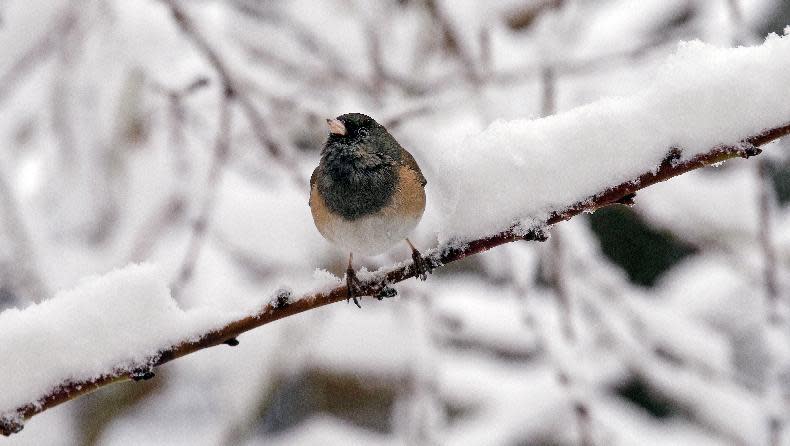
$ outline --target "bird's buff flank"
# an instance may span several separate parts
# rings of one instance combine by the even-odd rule
[[[382,253],[404,239],[410,246],[418,278],[424,280],[431,267],[409,241],[407,237],[420,221],[425,208],[425,178],[411,154],[403,148],[385,128],[370,117],[360,113],[351,113],[327,120],[330,132],[322,151],[320,163],[311,176],[310,207],[317,229],[327,240],[350,252],[346,279],[349,296],[358,306],[359,282],[352,266],[353,253],[372,255]],[[388,289],[386,294],[394,294],[394,290]]]

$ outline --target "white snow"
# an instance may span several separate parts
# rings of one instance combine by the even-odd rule
[[[225,296],[225,302],[217,301],[229,287],[220,283],[213,293],[208,292],[211,288],[203,285],[203,305],[193,305],[183,311],[170,295],[166,278],[161,269],[152,265],[131,265],[102,276],[87,278],[75,289],[58,293],[52,299],[21,309],[13,308],[0,312],[0,356],[13,359],[0,362],[0,380],[3,390],[0,394],[0,415],[13,415],[14,410],[28,403],[34,403],[61,384],[94,379],[110,373],[145,367],[156,359],[158,352],[186,340],[194,339],[233,320],[246,316],[265,305],[267,301],[244,299],[239,301],[232,296]],[[317,273],[313,279],[301,281],[301,291],[337,283],[332,277]],[[344,330],[352,337],[359,331],[349,332],[344,324]],[[379,352],[393,352],[382,347]]]
[[[640,204],[645,203],[642,212],[654,224],[671,229],[689,242],[696,243],[707,242],[721,244],[722,242],[741,247],[750,243],[756,238],[758,227],[758,189],[757,177],[753,169],[721,169],[715,173],[703,170],[689,173],[647,189],[639,196]],[[726,196],[728,206],[723,206],[718,197]],[[688,191],[695,191],[691,195]]]
[[[143,366],[163,348],[196,335],[221,323],[222,319],[210,312],[198,310],[187,313],[179,309],[170,295],[165,281],[154,266],[147,265],[133,265],[103,276],[87,279],[76,289],[59,293],[50,299],[22,310],[12,308],[0,313],[0,355],[6,359],[0,362],[0,380],[3,390],[0,394],[0,414],[8,414],[18,407],[35,402],[66,380],[79,381],[92,379],[119,369],[128,370]]]
[[[313,366],[330,373],[432,380],[436,407],[446,403],[472,409],[443,432],[451,444],[479,444],[494,438],[504,443],[549,438],[575,442],[569,396],[580,394],[590,398],[597,430],[612,430],[623,443],[637,439],[646,444],[718,444],[718,440],[761,438],[762,414],[755,394],[739,386],[738,377],[750,373],[730,363],[754,344],[732,338],[760,323],[763,309],[752,277],[759,268],[731,265],[742,257],[702,255],[674,269],[653,292],[633,290],[619,271],[604,261],[590,233],[567,229],[585,223],[579,219],[561,228],[568,247],[568,281],[579,332],[587,336],[578,346],[563,346],[554,297],[535,283],[542,250],[533,244],[515,244],[479,257],[449,278],[397,285],[403,299],[358,311],[350,305],[313,311],[258,330],[236,350],[215,350],[174,362],[172,379],[146,401],[146,407],[115,418],[101,439],[108,444],[144,442],[154,435],[191,444],[214,444],[231,424],[253,423],[275,375]],[[466,239],[499,231],[518,221],[539,221],[553,211],[656,167],[672,146],[682,147],[685,157],[790,121],[790,37],[771,36],[759,47],[724,49],[697,42],[682,44],[637,94],[605,99],[545,119],[498,121],[481,132],[488,119],[468,110],[411,120],[393,132],[414,154],[428,178],[428,211],[414,238],[429,246],[439,239]],[[40,398],[63,381],[93,379],[116,368],[142,366],[160,350],[261,308],[277,288],[290,285],[296,296],[342,283],[328,271],[342,271],[344,258],[333,258],[310,221],[306,188],[273,182],[281,167],[257,165],[250,140],[234,133],[234,156],[218,189],[216,209],[188,291],[177,304],[166,289],[179,263],[191,221],[176,222],[151,250],[158,266],[131,266],[91,279],[41,304],[0,312],[0,357],[13,359],[0,362],[0,416]],[[48,284],[65,288],[87,271],[103,271],[128,262],[129,233],[145,228],[140,217],[155,214],[171,183],[167,151],[145,147],[127,160],[129,184],[119,238],[96,250],[74,242],[62,219],[30,219],[37,234],[54,225],[62,239],[40,237]],[[727,238],[726,246],[754,245],[754,181],[745,172],[716,172],[716,181],[690,175],[643,200],[647,218],[702,243]],[[362,27],[351,13],[302,1],[293,8],[304,15],[303,24],[336,37],[324,43],[344,60],[355,60],[365,51]],[[668,422],[653,420],[607,392],[628,374],[627,368],[638,369],[649,384],[688,408],[692,416]],[[156,54],[151,35],[118,41],[94,65],[105,63],[112,48],[128,53],[122,63],[159,66],[148,74],[168,77],[162,59],[177,59],[175,87],[191,79],[205,64],[198,54],[177,58],[186,43]],[[277,443],[399,443],[392,435],[374,434],[319,416],[271,440]],[[541,86],[526,82],[518,88],[501,86],[473,106],[460,88],[446,95],[463,108],[486,110],[489,116],[530,116]],[[560,102],[574,90],[587,99],[605,92],[629,91],[653,67],[641,62],[636,75],[623,69],[560,88]],[[187,145],[196,173],[206,169],[210,143],[214,95],[206,93],[188,129],[192,143]],[[468,51],[478,54],[475,31],[497,19],[491,13],[478,17],[468,6],[464,16],[453,17]],[[69,411],[42,418],[16,438],[49,439],[48,431],[71,432]],[[535,42],[513,33],[494,61],[530,60]],[[595,258],[604,265],[587,275],[606,276],[621,298],[619,305],[581,273],[579,258]],[[596,22],[584,35],[614,29],[598,41],[633,46],[616,34],[632,14]],[[346,94],[324,101],[304,95],[313,109],[360,107],[359,95]],[[650,349],[660,347],[689,366],[690,372],[658,367]],[[557,383],[555,365],[565,366],[586,388],[570,391]],[[40,183],[57,190],[49,180],[59,165],[38,154]],[[118,36],[129,35],[148,14],[144,11],[121,19]],[[412,67],[395,49],[384,56],[395,72],[409,74]],[[522,300],[551,346],[538,354],[541,338],[525,321]],[[531,357],[527,363],[506,363],[491,359],[498,350]],[[313,56],[299,44],[280,48],[298,63]],[[789,235],[782,216],[775,235],[786,259]],[[157,17],[152,37],[170,36],[169,18]],[[66,205],[70,213],[90,222],[93,213]],[[579,54],[594,55],[599,47],[590,40]],[[303,153],[300,168],[316,161],[313,151]],[[397,39],[408,42],[412,36],[401,23]],[[285,88],[271,75],[259,83]],[[508,54],[524,45],[533,45],[511,60]],[[440,324],[448,320],[461,321],[456,331]],[[274,109],[275,117],[287,122],[290,113]],[[699,368],[715,377],[709,381],[694,374]],[[385,104],[397,111],[403,100]],[[728,209],[714,206],[729,197]],[[457,345],[475,345],[461,354]],[[247,62],[233,55],[234,66]],[[423,103],[441,102],[430,95]],[[199,20],[209,28],[217,21]],[[337,33],[338,23],[351,25]]]
[[[672,147],[682,148],[682,158],[687,159],[720,144],[733,144],[768,127],[790,123],[790,102],[784,93],[790,90],[790,36],[770,35],[761,46],[726,49],[695,41],[681,44],[677,50],[658,70],[651,84],[638,94],[621,98],[606,98],[561,114],[541,119],[497,122],[481,133],[453,143],[447,148],[430,152],[434,171],[443,173],[440,181],[429,182],[429,203],[440,203],[442,217],[433,223],[442,240],[455,238],[469,239],[497,232],[522,219],[546,218],[550,211],[563,208],[657,167]],[[486,212],[479,211],[484,203]]]

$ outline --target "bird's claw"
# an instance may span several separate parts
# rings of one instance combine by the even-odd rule
[[[9,415],[10,416],[3,415],[5,416],[0,416],[0,435],[6,435],[6,436],[17,433],[23,430],[24,426],[22,417],[16,417]]]
[[[393,288],[386,285],[379,292],[376,296],[377,300],[382,300],[385,298],[391,298],[397,295],[397,291]]]
[[[352,300],[357,307],[361,308],[358,298],[362,296],[361,286],[361,282],[356,275],[353,268],[348,268],[346,275],[347,297],[347,302]],[[381,300],[393,297],[397,295],[397,291],[390,286],[384,285],[382,289],[375,295],[376,299]]]
[[[433,265],[428,259],[424,258],[418,250],[414,249],[412,252],[413,266],[416,278],[423,281],[427,280],[427,274],[432,273]]]
[[[148,380],[154,377],[155,375],[151,368],[145,367],[132,370],[129,376],[133,381],[141,381]]]
[[[754,144],[748,141],[743,141],[736,146],[736,151],[739,156],[745,159],[758,155],[763,151]]]
[[[354,272],[353,268],[348,268],[346,276],[347,296],[347,302],[353,300],[354,304],[359,308],[361,308],[360,304],[357,297],[361,292],[361,283]]]

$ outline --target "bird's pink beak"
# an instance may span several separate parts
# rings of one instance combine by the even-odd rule
[[[347,135],[347,130],[344,124],[340,120],[334,119],[326,119],[331,134],[342,135]]]

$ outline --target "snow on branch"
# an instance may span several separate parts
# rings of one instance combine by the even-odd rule
[[[427,164],[441,166],[450,184],[428,180],[439,192],[433,196],[446,211],[439,219],[441,242],[426,255],[438,267],[513,241],[546,240],[548,227],[581,214],[614,204],[632,204],[636,191],[686,172],[737,157],[747,158],[761,153],[759,147],[790,133],[790,37],[771,36],[758,47],[722,49],[695,43],[684,44],[657,73],[654,84],[641,93],[628,98],[608,99],[548,118],[495,124],[484,132],[466,139],[453,150],[433,153]],[[0,431],[7,436],[21,429],[25,420],[40,412],[114,382],[152,378],[154,367],[194,352],[231,341],[244,332],[279,319],[346,299],[346,288],[333,280],[320,289],[298,295],[282,290],[256,308],[218,313],[215,308],[180,309],[168,291],[165,278],[152,266],[132,266],[95,279],[40,304],[0,312]],[[384,286],[414,277],[409,263],[361,275],[363,293],[375,296]]]

